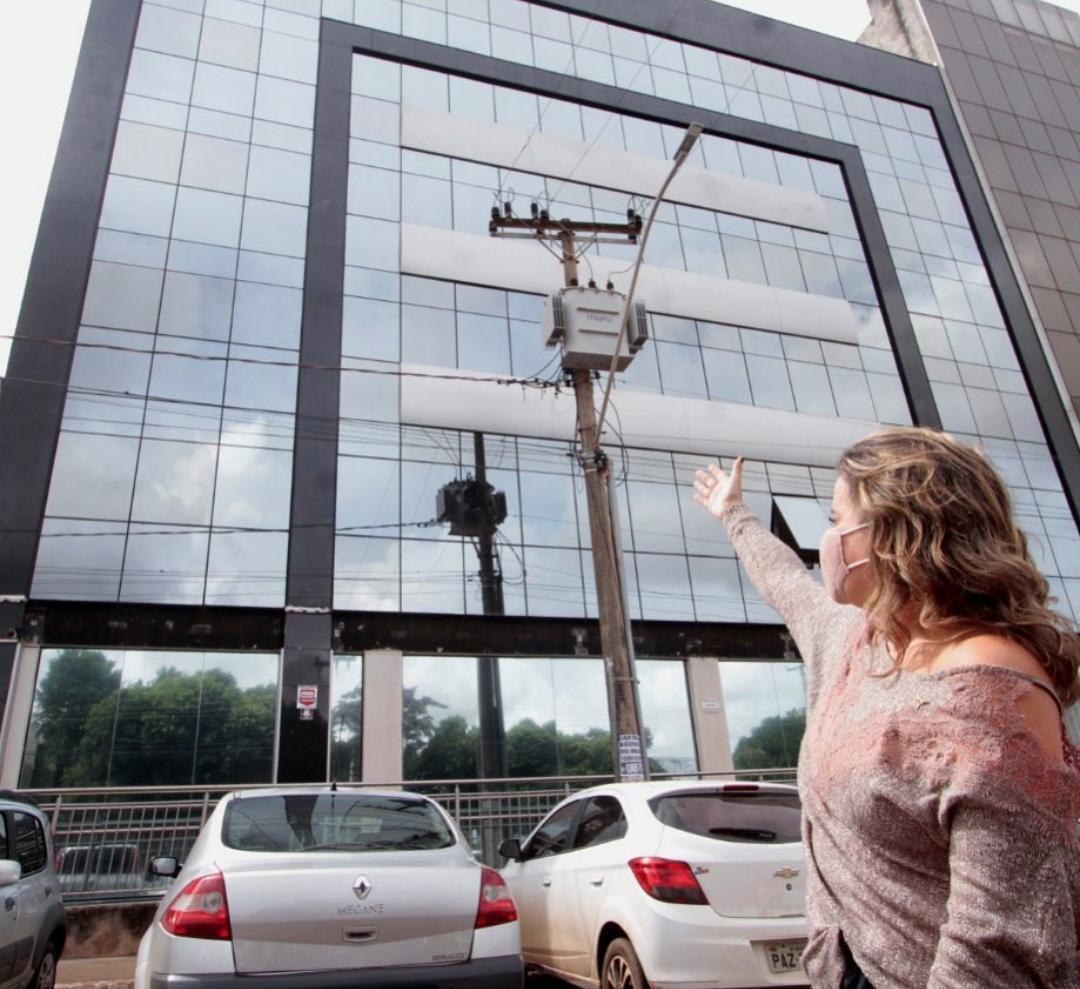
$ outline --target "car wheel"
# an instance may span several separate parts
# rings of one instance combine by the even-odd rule
[[[33,978],[30,983],[29,989],[54,989],[57,973],[57,952],[55,944],[50,942],[46,947]]]
[[[639,961],[629,939],[617,938],[609,945],[604,955],[601,989],[648,989],[648,984],[645,978]]]

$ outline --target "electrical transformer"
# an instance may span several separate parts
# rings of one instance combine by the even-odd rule
[[[474,480],[471,476],[464,480],[454,480],[443,486],[437,494],[436,517],[441,524],[450,524],[450,535],[475,538],[485,533],[491,534],[507,518],[507,505],[505,493],[494,489],[492,485]]]
[[[550,296],[543,307],[542,326],[546,345],[550,348],[558,345],[563,348],[562,366],[567,369],[610,370],[619,333],[619,323],[625,303],[625,295],[613,290],[577,286],[564,288]],[[638,301],[631,306],[627,334],[619,353],[616,370],[624,370],[648,339],[648,327],[645,303]]]

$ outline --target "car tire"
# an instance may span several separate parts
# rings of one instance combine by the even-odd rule
[[[56,983],[58,955],[55,943],[50,941],[46,946],[33,977],[29,984],[28,989],[53,989]]]
[[[608,947],[604,956],[601,977],[601,989],[648,989],[648,984],[636,954],[629,940],[625,938],[616,938]]]

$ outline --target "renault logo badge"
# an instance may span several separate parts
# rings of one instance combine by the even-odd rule
[[[353,891],[357,898],[361,900],[365,899],[369,894],[373,887],[365,876],[358,877],[353,886]]]
[[[774,872],[773,876],[784,879],[791,879],[799,875],[799,870],[794,868],[784,867]]]

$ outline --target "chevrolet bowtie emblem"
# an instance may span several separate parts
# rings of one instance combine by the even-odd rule
[[[799,875],[799,870],[794,868],[786,867],[783,867],[772,874],[776,877],[784,879],[791,879]]]

